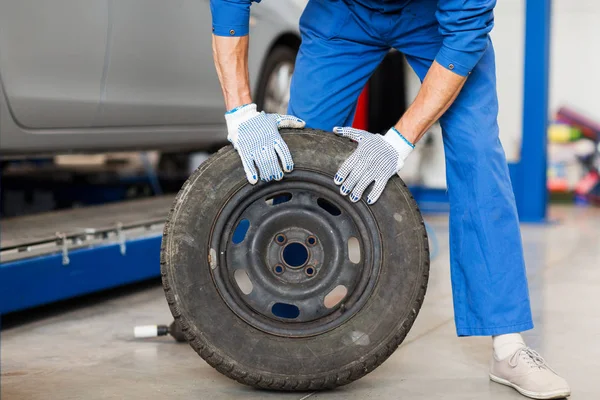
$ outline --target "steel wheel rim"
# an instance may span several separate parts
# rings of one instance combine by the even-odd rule
[[[355,204],[340,196],[331,178],[315,171],[297,170],[282,181],[252,186],[243,184],[232,195],[215,218],[210,235],[210,262],[213,281],[223,300],[234,313],[251,326],[268,333],[288,337],[305,337],[324,333],[348,321],[365,305],[375,286],[381,263],[381,240],[376,222],[368,206],[363,201]],[[298,265],[291,265],[283,256],[288,246],[303,246],[308,253],[307,260]],[[242,241],[234,244],[234,235],[241,220],[249,220],[249,226]],[[282,316],[275,308],[276,304],[291,305],[297,309],[298,316]],[[251,290],[246,294],[235,273],[241,269],[251,283]],[[284,194],[292,195],[289,201],[269,205],[265,200]],[[351,261],[350,238],[356,238],[360,257]],[[321,198],[341,212],[337,216],[319,204]],[[339,286],[346,288],[346,293],[336,302],[336,294],[330,295]],[[285,242],[278,242],[278,235],[285,236]]]
[[[265,92],[264,111],[272,113],[286,114],[290,97],[290,92],[291,80],[294,69],[294,64],[291,62],[285,61],[277,64],[269,76],[267,82]]]

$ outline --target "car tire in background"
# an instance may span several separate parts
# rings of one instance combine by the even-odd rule
[[[374,72],[369,81],[368,122],[368,131],[382,133],[395,123],[406,110],[407,106],[407,93],[405,73],[406,65],[403,54],[394,50],[389,52]],[[267,58],[262,69],[259,82],[256,90],[255,101],[259,109],[269,113],[286,114],[290,96],[289,90],[298,49],[292,44],[279,44],[274,47]]]
[[[268,56],[263,66],[260,76],[256,92],[255,101],[259,110],[263,110],[268,113],[273,113],[286,114],[290,95],[290,87],[291,79],[294,69],[297,52],[298,50],[287,45],[276,45]]]

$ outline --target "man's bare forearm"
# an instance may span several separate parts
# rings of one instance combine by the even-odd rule
[[[434,61],[426,76],[415,100],[396,124],[395,127],[407,139],[415,144],[433,124],[439,119],[455,100],[465,83],[467,78],[450,71]]]
[[[227,111],[241,105],[251,103],[251,93],[249,80],[248,63],[248,54],[249,36],[237,37],[226,37],[213,35],[212,43],[213,45],[213,55],[216,68],[223,92]]]

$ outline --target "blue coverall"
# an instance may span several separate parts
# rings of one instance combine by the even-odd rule
[[[434,60],[455,73],[469,77],[459,96],[440,120],[443,133],[450,205],[450,259],[456,330],[459,336],[495,335],[525,331],[533,327],[518,218],[506,160],[499,138],[494,50],[489,35],[494,23],[493,10],[496,0],[310,0],[300,20],[301,44],[292,80],[289,113],[306,121],[309,127],[331,131],[333,126],[351,126],[358,97],[368,79],[390,48],[395,48],[406,56],[407,60],[422,81]],[[224,36],[243,36],[248,34],[248,19],[251,0],[211,0],[214,34]]]

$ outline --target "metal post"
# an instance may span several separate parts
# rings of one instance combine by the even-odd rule
[[[524,222],[541,222],[546,219],[547,203],[547,143],[549,67],[551,12],[551,0],[526,0],[525,23],[524,89],[521,157],[517,176],[518,182],[515,181],[517,205],[520,219]]]

